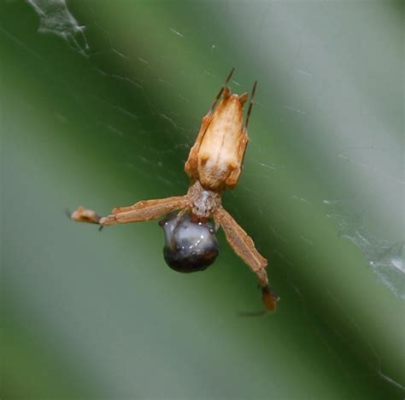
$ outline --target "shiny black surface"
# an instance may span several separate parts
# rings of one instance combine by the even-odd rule
[[[165,260],[169,267],[177,271],[186,273],[200,271],[204,270],[214,262],[219,252],[217,238],[216,240],[214,225],[210,222],[196,222],[192,221],[189,215],[187,214],[181,216],[171,215],[164,220],[160,222],[165,234],[165,246],[163,251]]]

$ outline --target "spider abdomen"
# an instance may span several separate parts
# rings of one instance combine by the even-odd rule
[[[238,95],[232,94],[229,89],[224,89],[224,94],[221,101],[212,113],[205,117],[196,142],[190,151],[189,157],[185,165],[185,171],[193,181],[199,180],[203,187],[209,190],[216,191],[221,191],[228,188],[232,188],[236,186],[240,176],[243,159],[248,141],[246,125],[243,120],[243,113],[244,105],[248,97],[247,94]]]

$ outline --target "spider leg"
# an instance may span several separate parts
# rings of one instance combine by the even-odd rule
[[[227,240],[237,255],[242,258],[252,271],[256,273],[259,279],[260,284],[263,288],[268,285],[268,280],[266,270],[268,263],[267,261],[257,250],[252,239],[234,219],[222,206],[215,212],[214,217],[215,221],[221,226],[225,233]]]
[[[270,288],[266,268],[268,264],[267,260],[258,252],[252,239],[243,229],[223,207],[219,207],[214,214],[214,221],[221,226],[225,233],[227,241],[235,252],[250,268],[257,276],[262,290],[263,301],[267,309],[274,311],[277,305],[278,297]]]
[[[100,224],[100,229],[105,226],[148,221],[158,219],[176,210],[187,208],[189,203],[187,195],[183,196],[178,196],[162,199],[141,201],[129,207],[122,207],[113,209],[112,213],[105,217],[101,217],[93,211],[82,207],[80,207],[70,215],[71,219],[77,222],[83,222],[96,224]]]
[[[172,212],[177,210],[187,208],[189,203],[188,197],[186,196],[177,196],[161,199],[141,201],[129,207],[122,207],[113,209],[112,213],[109,215],[100,219],[99,224],[103,226],[141,222],[159,219]]]
[[[66,215],[71,219],[77,222],[81,222],[95,224],[99,224],[100,218],[101,218],[97,213],[92,210],[86,209],[84,207],[80,207],[71,213],[67,210],[66,211]]]

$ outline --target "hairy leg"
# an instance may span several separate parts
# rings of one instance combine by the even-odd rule
[[[225,233],[228,242],[237,255],[243,259],[244,261],[258,277],[260,285],[262,289],[263,300],[267,308],[272,311],[276,309],[278,298],[278,296],[274,294],[270,288],[266,269],[268,262],[258,251],[255,247],[253,240],[223,207],[221,207],[214,213],[214,219],[217,224],[221,226]]]
[[[73,213],[69,213],[69,211],[66,211],[68,216],[73,220],[77,222],[81,222],[95,224],[99,224],[100,218],[101,218],[95,211],[88,209],[83,208],[85,207],[78,207]]]
[[[78,222],[83,222],[99,224],[101,226],[106,226],[147,221],[159,219],[172,212],[181,209],[188,208],[188,196],[176,196],[163,199],[141,201],[131,206],[125,207],[115,208],[110,215],[103,217],[98,216],[94,211],[86,209],[82,207],[79,208],[70,215],[72,219]]]

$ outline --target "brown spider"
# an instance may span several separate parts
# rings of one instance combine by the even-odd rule
[[[115,208],[109,216],[101,217],[93,211],[81,207],[72,213],[71,217],[74,221],[98,224],[100,228],[106,226],[155,220],[170,215],[160,223],[165,228],[166,238],[169,243],[165,248],[165,257],[168,264],[178,271],[189,272],[204,269],[215,260],[218,253],[216,246],[215,231],[208,222],[213,219],[216,227],[221,226],[225,233],[228,242],[235,252],[250,268],[257,275],[262,291],[264,304],[268,310],[275,310],[279,298],[270,289],[266,269],[268,262],[257,250],[252,239],[223,207],[221,200],[224,191],[236,187],[241,173],[243,161],[249,138],[247,130],[257,83],[254,83],[245,122],[243,116],[244,106],[248,99],[247,92],[241,95],[233,94],[227,86],[235,70],[232,69],[219,92],[207,115],[203,117],[202,123],[195,143],[191,149],[185,167],[185,171],[192,181],[186,195],[152,200],[140,201],[131,206]],[[181,262],[175,260],[181,248],[190,250],[183,258]],[[172,233],[180,226],[184,233],[180,240]],[[209,241],[208,246],[198,248],[201,241]],[[174,218],[170,216],[172,212],[181,210]],[[190,233],[194,230],[194,236]],[[184,246],[184,240],[188,241]]]

